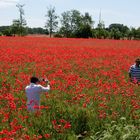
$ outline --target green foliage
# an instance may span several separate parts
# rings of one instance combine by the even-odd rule
[[[110,38],[117,39],[121,39],[123,36],[121,32],[120,32],[118,28],[112,28],[110,34]]]
[[[93,21],[91,16],[90,16],[88,12],[86,12],[84,16],[82,18],[83,25],[89,25],[91,28],[93,25],[94,21]]]
[[[10,29],[10,26],[0,26],[0,31],[3,35],[5,31],[5,30]]]
[[[21,26],[20,20],[13,20],[13,23],[11,27],[11,31],[13,35],[13,36],[18,35],[19,36],[23,36],[27,34],[27,28],[23,26]]]
[[[79,30],[75,32],[75,36],[79,38],[87,38],[92,37],[92,30],[90,26],[88,25],[81,25]]]
[[[77,116],[76,116],[74,124],[76,124],[74,126],[74,130],[76,135],[83,134],[88,131],[90,130],[89,122],[89,118],[87,117],[89,117],[86,111],[87,110],[82,109],[84,110],[81,109],[77,111]]]
[[[129,35],[128,33],[129,39],[140,39],[140,26],[138,29],[132,28],[130,30]]]
[[[128,27],[123,25],[124,24],[111,24],[108,29],[109,29],[109,30],[111,34],[111,36],[110,37],[115,39],[119,39],[127,37],[129,32],[129,28]]]
[[[97,28],[92,31],[93,37],[101,39],[102,38],[109,38],[109,32],[104,28]]]
[[[73,10],[69,11],[62,13],[61,23],[62,25],[60,29],[60,33],[65,37],[74,37],[85,38],[92,37],[92,26],[93,22],[91,16],[90,17],[89,13],[85,13],[85,15],[83,15],[77,10]]]
[[[81,20],[82,18],[80,12],[77,10],[70,10],[72,11],[67,11],[61,14],[62,18],[61,16],[61,23],[62,25],[60,29],[60,32],[63,36],[68,37],[75,37],[75,33],[78,29],[79,30],[81,24]]]
[[[109,124],[105,124],[106,128],[105,126],[105,129],[95,133],[93,136],[90,136],[91,139],[96,140],[119,140],[117,139],[122,140],[139,140],[140,138],[140,129],[135,126],[131,124],[127,124],[126,119],[127,118],[122,117],[121,119],[120,117],[120,122],[113,121]]]
[[[54,37],[58,38],[62,38],[62,36],[59,32],[55,34]]]
[[[30,27],[27,28],[28,34],[47,34],[48,36],[49,32],[47,29],[44,29],[40,27],[34,28],[28,28]]]
[[[3,35],[1,31],[0,34],[1,37]]]
[[[11,28],[8,28],[3,31],[3,35],[8,36],[12,36],[12,33]]]
[[[59,32],[65,37],[70,37],[72,33],[72,29],[73,31],[71,24],[72,20],[71,17],[71,13],[72,15],[71,11],[66,11],[68,12],[64,12],[60,15],[62,16],[61,19],[61,27]]]

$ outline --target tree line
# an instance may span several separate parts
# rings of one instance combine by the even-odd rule
[[[115,23],[111,24],[107,27],[106,28],[104,22],[100,19],[98,24],[96,28],[94,26],[94,22],[91,15],[87,12],[83,14],[80,13],[80,11],[74,9],[69,11],[64,12],[59,16],[56,14],[55,7],[50,6],[47,10],[45,17],[46,17],[46,21],[44,24],[44,28],[39,27],[37,28],[32,28],[28,27],[26,21],[24,17],[24,8],[23,10],[24,5],[18,4],[15,6],[18,8],[19,12],[19,19],[14,19],[11,26],[1,26],[0,29],[0,35],[12,36],[16,36],[16,35],[20,36],[24,36],[28,34],[45,34],[50,36],[51,37],[58,37],[77,38],[87,38],[112,39],[140,39],[140,27],[138,28],[134,28],[132,27],[130,28],[125,25],[119,23]]]

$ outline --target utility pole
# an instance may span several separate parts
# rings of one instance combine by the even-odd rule
[[[99,25],[101,22],[101,10],[100,8],[99,19]]]

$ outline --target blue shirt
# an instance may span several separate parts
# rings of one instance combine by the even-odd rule
[[[133,81],[140,82],[140,67],[136,66],[136,64],[135,64],[131,66],[129,70],[129,72],[131,75],[131,80]]]

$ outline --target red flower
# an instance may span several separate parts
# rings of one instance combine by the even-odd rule
[[[52,136],[49,134],[45,134],[44,137],[46,138],[50,138]]]
[[[66,122],[64,126],[65,129],[67,129],[71,128],[71,124],[68,122]]]

